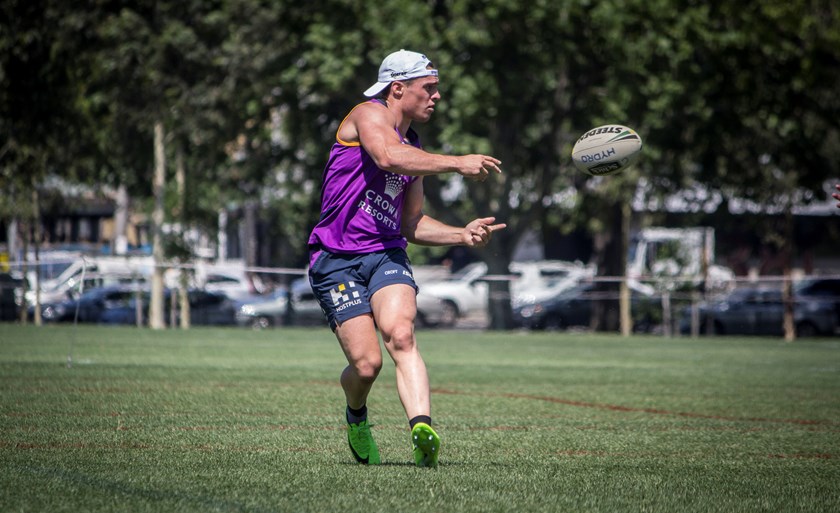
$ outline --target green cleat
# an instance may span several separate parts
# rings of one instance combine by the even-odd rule
[[[440,438],[430,425],[421,422],[416,424],[411,432],[413,448],[413,452],[416,465],[420,467],[437,467],[440,448]]]
[[[352,424],[348,423],[348,442],[351,450],[357,462],[364,464],[377,465],[381,464],[378,448],[371,434],[369,425],[367,419],[357,424]]]

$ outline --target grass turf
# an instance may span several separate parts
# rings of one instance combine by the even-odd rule
[[[762,338],[676,339],[583,335],[428,331],[418,334],[432,380],[434,421],[443,441],[440,468],[432,470],[413,467],[407,424],[395,391],[393,364],[387,362],[369,400],[373,430],[384,459],[381,467],[355,465],[343,434],[343,395],[336,381],[344,359],[329,329],[286,329],[262,332],[231,329],[195,329],[185,332],[79,326],[34,328],[0,324],[0,511],[365,511],[564,511],[832,512],[840,510],[840,341],[824,339],[791,343]]]

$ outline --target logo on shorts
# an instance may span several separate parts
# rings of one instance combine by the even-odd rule
[[[356,284],[352,281],[340,284],[335,288],[330,290],[330,294],[334,305],[336,307],[336,311],[341,311],[350,306],[361,304],[360,294],[358,290],[352,290],[356,288]]]

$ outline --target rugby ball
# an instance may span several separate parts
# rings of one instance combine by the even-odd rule
[[[615,174],[632,165],[638,160],[642,147],[642,141],[640,137],[633,129],[620,125],[604,125],[587,131],[578,139],[573,148],[572,153],[573,163],[578,170],[594,176],[603,176]]]

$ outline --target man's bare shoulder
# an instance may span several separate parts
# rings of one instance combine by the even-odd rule
[[[382,120],[386,120],[393,117],[387,107],[381,103],[368,101],[357,105],[348,115],[348,119],[357,120],[361,119]]]
[[[369,133],[373,130],[378,130],[382,128],[388,128],[394,126],[394,116],[385,106],[377,102],[366,102],[358,105],[348,114],[339,130],[338,136],[342,140],[350,142],[360,142],[360,132],[365,132]]]

